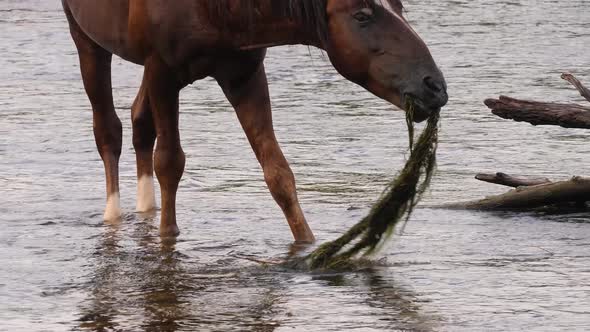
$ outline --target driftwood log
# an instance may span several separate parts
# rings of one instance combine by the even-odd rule
[[[571,206],[576,210],[587,210],[590,199],[590,178],[575,177],[568,181],[552,182],[543,178],[525,178],[515,177],[502,173],[494,174],[477,174],[476,179],[483,181],[517,188],[503,194],[489,197],[479,200],[447,204],[439,207],[451,209],[486,210],[547,210],[554,207],[561,212],[572,211]],[[492,113],[503,118],[522,122],[528,122],[534,125],[556,125],[568,128],[579,128],[590,129],[590,108],[581,105],[530,101],[516,99],[500,95],[500,99],[489,99],[484,102],[492,111]],[[586,100],[590,101],[590,90],[571,74],[564,73],[561,77],[572,84]]]
[[[500,95],[499,99],[487,99],[484,103],[491,109],[493,114],[506,119],[511,119],[520,122],[527,122],[536,125],[556,125],[567,128],[575,128],[590,129],[590,107],[586,107],[581,105],[531,101],[512,98]],[[565,73],[561,77],[572,84],[580,93],[584,98],[590,101],[590,90],[583,85],[579,80],[572,75]]]
[[[450,209],[485,210],[517,210],[532,210],[548,206],[569,203],[584,206],[586,202],[590,201],[590,178],[575,177],[568,181],[553,182],[531,186],[522,186],[500,195],[492,196],[479,200],[457,203],[447,204],[440,207]]]

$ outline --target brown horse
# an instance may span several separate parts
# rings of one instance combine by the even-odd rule
[[[446,84],[427,47],[402,15],[403,7],[399,0],[62,0],[72,36],[78,50],[83,82],[92,106],[95,141],[106,170],[107,204],[104,219],[120,218],[118,161],[121,151],[122,126],[113,106],[111,79],[111,59],[113,54],[145,67],[143,81],[132,108],[133,142],[137,160],[138,192],[137,211],[147,211],[156,208],[153,184],[154,168],[161,188],[161,236],[174,236],[179,233],[175,213],[176,192],[185,166],[185,157],[181,147],[178,128],[179,114],[179,91],[192,82],[208,77],[216,79],[235,111],[259,162],[263,168],[265,180],[272,195],[283,211],[296,241],[309,242],[314,240],[297,198],[294,176],[276,140],[273,129],[267,81],[263,62],[267,47],[290,44],[305,44],[323,49],[339,73],[376,95],[401,108],[408,96],[415,102],[416,121],[421,121],[447,103]]]

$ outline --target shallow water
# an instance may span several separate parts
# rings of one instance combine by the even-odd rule
[[[93,143],[91,114],[79,77],[76,55],[58,2],[43,0],[3,0],[0,5],[0,204],[0,331],[136,331],[253,330],[370,331],[403,329],[424,331],[493,330],[590,330],[590,215],[558,216],[527,214],[456,212],[419,208],[405,229],[378,258],[384,258],[368,269],[353,273],[314,274],[264,267],[243,257],[267,259],[283,257],[294,250],[288,226],[267,191],[260,170],[233,113],[216,85],[208,79],[182,91],[182,136],[188,162],[177,201],[182,234],[176,243],[162,243],[157,235],[157,216],[133,214],[135,185],[128,110],[138,88],[142,68],[115,60],[114,68],[115,100],[125,127],[124,153],[121,159],[121,181],[124,221],[107,225],[101,220],[104,203],[103,169]],[[505,190],[473,181],[474,173],[501,171],[560,179],[587,174],[588,132],[515,123],[490,116],[481,100],[501,94],[543,100],[584,102],[558,75],[571,70],[590,85],[590,9],[585,0],[442,1],[407,1],[408,17],[429,45],[448,81],[451,101],[444,111],[438,172],[425,205],[468,199]],[[361,218],[403,161],[407,140],[403,113],[393,113],[391,107],[339,77],[320,53],[300,46],[271,49],[267,63],[277,134],[296,174],[303,208],[320,241],[332,239]]]

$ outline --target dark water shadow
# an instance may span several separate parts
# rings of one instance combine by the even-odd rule
[[[408,288],[387,277],[382,271],[375,269],[371,269],[366,272],[366,278],[365,283],[368,288],[368,297],[367,304],[372,307],[384,309],[394,315],[386,319],[398,329],[417,331],[436,331],[435,322],[440,319],[433,316],[425,314],[422,309],[418,295]]]
[[[387,330],[425,332],[436,331],[436,324],[443,319],[424,313],[418,295],[414,291],[397,281],[387,274],[389,267],[379,266],[376,262],[374,267],[368,267],[356,272],[341,273],[321,275],[315,276],[315,279],[328,281],[330,287],[351,287],[357,289],[365,299],[363,303],[369,307],[375,309],[383,314],[376,314],[374,319],[380,322],[386,322]]]
[[[573,206],[554,207],[550,207],[533,211],[469,211],[472,213],[484,213],[497,218],[504,219],[522,220],[533,219],[541,221],[563,223],[590,223],[590,212],[587,207],[579,207],[571,205]]]
[[[448,213],[471,216],[485,221],[492,216],[497,223],[497,219],[502,220],[511,220],[524,221],[532,219],[542,221],[562,223],[590,223],[590,205],[563,204],[559,206],[550,206],[541,208],[534,210],[523,211],[501,210],[451,210],[445,209],[435,206],[430,206],[422,207],[420,210],[435,214],[440,213]]]

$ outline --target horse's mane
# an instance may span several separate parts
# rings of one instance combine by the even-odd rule
[[[209,11],[210,17],[216,21],[216,24],[223,25],[231,20],[235,20],[234,11],[237,5],[240,13],[244,13],[241,21],[245,28],[252,25],[261,6],[270,6],[273,14],[279,17],[292,20],[305,27],[309,27],[309,32],[314,33],[322,45],[326,44],[328,35],[327,16],[326,12],[327,0],[206,0]]]

